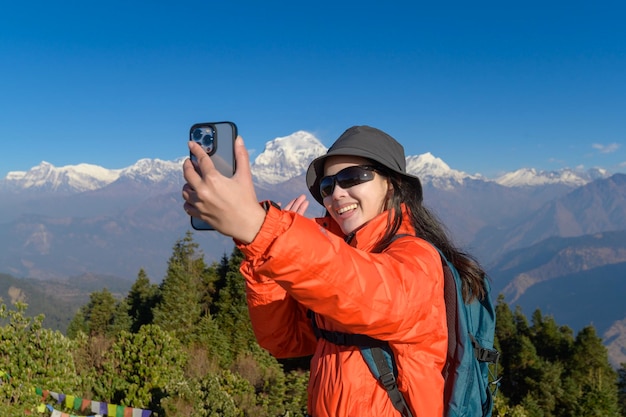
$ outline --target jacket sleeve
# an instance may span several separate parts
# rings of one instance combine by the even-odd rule
[[[311,322],[307,315],[307,309],[290,296],[283,288],[273,281],[260,281],[253,275],[247,275],[243,264],[242,271],[246,277],[246,290],[247,300],[252,326],[259,345],[270,352],[274,356],[278,358],[303,357],[314,353],[317,342],[312,329]]]
[[[354,333],[366,334],[375,338],[403,343],[419,342],[445,331],[445,307],[443,301],[443,275],[439,254],[429,243],[414,237],[398,238],[382,253],[372,253],[352,247],[340,237],[330,233],[314,221],[292,213],[271,208],[259,233],[251,244],[239,246],[246,257],[242,269],[248,277],[248,286],[251,314],[257,335],[262,333],[267,337],[276,337],[279,330],[273,323],[281,322],[280,326],[290,326],[288,332],[302,332],[303,327],[295,325],[306,319],[305,310],[310,309],[323,316],[326,329]],[[260,315],[261,307],[268,308]],[[263,288],[264,284],[272,287]]]
[[[243,261],[240,269],[246,280],[246,292],[248,308],[253,329],[259,345],[278,358],[291,358],[308,356],[314,353],[317,342],[312,330],[311,321],[307,315],[308,309],[293,298],[275,281],[255,272],[255,267],[259,266],[260,258],[248,257]],[[288,227],[290,220],[289,213],[272,208],[261,232],[262,237],[255,239],[255,247],[272,240],[272,235]],[[246,252],[244,245],[238,245],[246,253],[251,251],[254,247],[249,247]],[[275,217],[280,214],[280,218]]]

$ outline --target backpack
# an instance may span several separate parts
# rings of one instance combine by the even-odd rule
[[[445,379],[444,390],[444,417],[492,417],[493,397],[500,381],[496,379],[499,352],[493,348],[495,329],[495,310],[491,298],[489,282],[485,280],[486,297],[481,300],[475,299],[469,304],[465,303],[462,294],[462,282],[458,271],[445,257],[438,248],[441,257],[444,275],[444,292],[448,329],[448,349],[446,361],[442,373]],[[397,369],[391,348],[387,342],[375,339],[365,335],[328,331],[318,327],[311,311],[313,329],[317,338],[323,338],[338,345],[359,347],[363,357],[375,377],[386,390],[393,405],[403,417],[414,417],[397,385]],[[494,374],[490,372],[489,363],[495,364]]]

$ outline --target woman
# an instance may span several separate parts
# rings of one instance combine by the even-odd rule
[[[399,416],[386,391],[374,378],[357,347],[340,345],[315,336],[314,327],[323,331],[365,335],[389,343],[396,361],[398,386],[413,416],[426,417],[441,416],[443,412],[443,378],[441,372],[446,358],[447,338],[441,258],[435,246],[470,279],[467,290],[480,297],[484,273],[471,259],[454,248],[438,222],[422,204],[422,188],[418,178],[406,173],[404,149],[395,139],[380,130],[365,126],[355,126],[343,133],[325,154],[312,162],[307,173],[307,185],[313,197],[326,208],[326,216],[315,221],[302,216],[308,205],[304,195],[287,204],[284,211],[270,204],[258,205],[253,187],[247,153],[240,137],[236,143],[237,173],[230,179],[219,175],[200,147],[190,142],[190,148],[199,160],[197,169],[189,160],[183,166],[187,183],[183,188],[186,212],[211,223],[218,231],[233,238],[245,256],[241,270],[246,279],[248,303],[253,327],[259,344],[278,358],[312,355],[308,405],[309,414],[315,417],[334,416]]]

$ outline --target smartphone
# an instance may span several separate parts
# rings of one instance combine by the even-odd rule
[[[205,123],[197,123],[191,126],[188,140],[196,142],[201,145],[210,157],[216,168],[222,175],[232,177],[235,171],[234,143],[237,136],[237,128],[235,124],[231,122],[209,122]],[[196,230],[214,230],[214,227],[208,223],[198,218],[191,216],[191,225]],[[190,157],[195,164],[196,157],[190,153]]]

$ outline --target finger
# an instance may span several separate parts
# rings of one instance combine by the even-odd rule
[[[201,179],[200,175],[197,171],[191,159],[186,159],[183,164],[183,176],[187,183],[191,185],[192,188],[196,188],[192,184],[197,184]]]
[[[290,202],[283,206],[279,202],[279,206],[281,206],[282,210],[291,211],[292,211],[293,208],[296,200],[294,199],[290,201]]]
[[[251,171],[249,159],[249,154],[244,144],[242,136],[237,136],[234,145],[235,158],[236,168],[235,176],[251,177]]]
[[[288,211],[292,211],[302,215],[305,213],[309,205],[309,202],[304,194],[303,194],[292,200],[286,205],[284,209]]]
[[[304,215],[309,206],[309,202],[306,197],[305,195],[300,195],[296,200],[296,212],[301,215]]]
[[[213,162],[207,153],[204,148],[194,141],[189,141],[188,144],[191,153],[196,159],[196,164],[198,168],[200,175],[203,176],[211,171],[215,169]]]
[[[190,202],[192,198],[192,193],[196,193],[193,187],[188,183],[185,183],[182,189],[182,195],[183,199],[187,202]]]
[[[187,202],[185,202],[183,208],[184,206],[184,210],[187,214],[191,216],[198,217],[199,215],[199,211],[191,204]]]
[[[306,212],[310,204],[309,200],[307,199],[305,199],[298,211],[299,214],[304,215],[305,215]]]

